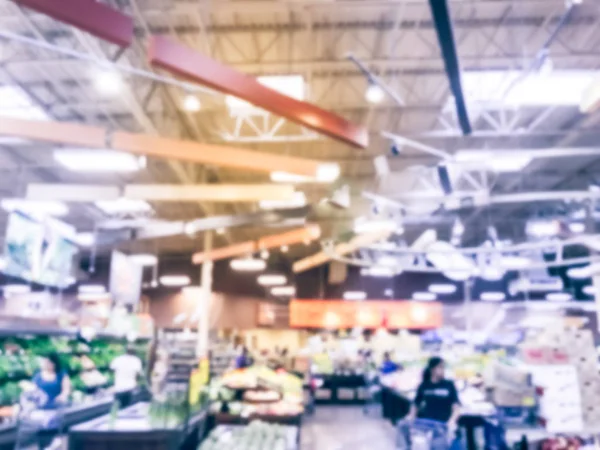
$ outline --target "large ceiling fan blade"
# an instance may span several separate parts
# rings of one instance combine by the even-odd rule
[[[445,68],[449,81],[450,88],[455,100],[457,115],[460,126],[465,135],[471,134],[472,128],[469,120],[468,113],[461,83],[459,62],[447,0],[429,0],[434,23],[444,62]]]

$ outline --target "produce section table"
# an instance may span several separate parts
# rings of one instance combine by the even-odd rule
[[[153,425],[150,421],[148,415],[149,403],[140,403],[120,411],[114,419],[107,415],[73,427],[69,431],[69,450],[130,450],[134,448],[138,450],[179,450],[196,449],[204,433],[207,416],[206,409],[191,416],[187,421],[182,423]]]
[[[94,418],[108,413],[113,403],[114,397],[111,395],[99,399],[81,404],[73,405],[62,410],[64,415],[61,422],[61,428],[67,429],[74,425],[90,420]],[[0,428],[0,450],[13,450],[17,439],[17,422],[1,427]],[[137,391],[134,395],[135,401],[138,401],[142,394]],[[50,416],[52,411],[48,411]]]
[[[364,395],[361,395],[361,391],[365,390],[367,384],[364,375],[360,375],[356,374],[352,375],[333,374],[329,375],[313,375],[318,387],[315,393],[315,399],[316,403],[340,403],[344,404],[353,403],[362,403],[364,400]]]

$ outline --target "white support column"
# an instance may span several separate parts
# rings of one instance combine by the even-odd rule
[[[198,299],[199,303],[198,307],[199,313],[197,350],[196,351],[198,358],[205,358],[208,354],[208,349],[209,329],[210,325],[209,318],[212,295],[213,273],[213,261],[207,261],[202,264],[201,271],[200,295]],[[213,238],[213,231],[206,231],[204,234],[204,243],[203,250],[206,252],[212,250]]]
[[[470,280],[465,280],[464,285],[464,293],[465,323],[465,329],[467,337],[467,344],[473,344],[472,333],[472,321],[471,298],[471,284],[472,284]]]

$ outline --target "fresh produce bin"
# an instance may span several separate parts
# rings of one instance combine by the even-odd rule
[[[140,403],[118,412],[115,416],[107,415],[73,427],[69,431],[69,450],[196,450],[204,433],[207,416],[206,410],[202,410],[189,417],[187,421],[183,420],[175,422],[171,421],[159,421],[155,424],[149,415],[150,403]]]

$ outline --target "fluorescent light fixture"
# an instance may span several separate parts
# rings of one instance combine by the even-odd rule
[[[31,99],[29,95],[24,90],[17,86],[9,85],[4,86],[0,86],[0,99],[3,99],[0,103],[0,116],[8,117],[17,119],[38,120],[46,121],[50,119],[47,113]]]
[[[123,80],[120,74],[115,71],[111,70],[101,70],[95,72],[94,77],[94,85],[99,92],[103,94],[110,95],[115,95],[122,91],[124,85]]]
[[[190,277],[185,275],[164,275],[159,278],[160,283],[164,286],[169,287],[181,287],[189,285],[191,282]]]
[[[435,293],[429,292],[415,292],[411,295],[413,300],[422,301],[432,301],[436,300],[437,297]]]
[[[435,294],[450,294],[455,293],[457,289],[455,284],[433,284],[429,286],[428,291]]]
[[[379,85],[375,83],[370,81],[367,88],[365,92],[365,98],[369,103],[376,104],[381,103],[385,97],[385,93]]]
[[[108,172],[123,173],[134,172],[146,167],[146,158],[143,156],[138,156],[113,150],[72,149],[60,149],[53,152],[54,160],[71,171],[88,173],[99,172]]]
[[[143,267],[152,267],[158,264],[158,256],[151,254],[134,254],[129,256],[129,259],[133,262]]]
[[[480,295],[480,300],[488,302],[499,302],[505,300],[506,296],[507,295],[503,292],[482,292]]]
[[[526,225],[526,234],[533,237],[550,237],[558,235],[560,232],[560,222],[557,220],[551,220],[547,221],[539,220],[529,220]]]
[[[259,207],[266,210],[279,209],[287,209],[296,208],[300,207],[305,206],[307,201],[304,192],[298,191],[294,192],[292,200],[261,200],[259,203]]]
[[[257,281],[259,285],[264,286],[279,286],[283,285],[287,283],[287,277],[283,275],[273,274],[265,274],[258,276]],[[263,260],[258,260],[263,262]]]
[[[145,201],[141,200],[124,198],[123,197],[116,200],[95,201],[95,205],[105,213],[110,215],[114,215],[132,213],[144,213],[152,211],[151,205]]]
[[[78,293],[85,294],[101,294],[106,293],[106,289],[105,286],[101,285],[93,285],[89,284],[91,285],[80,285],[78,288]]]
[[[499,262],[501,267],[505,269],[511,270],[515,270],[522,269],[529,267],[532,263],[530,259],[526,257],[515,255],[502,255]]]
[[[596,294],[596,290],[594,286],[592,285],[586,285],[588,286],[584,286],[582,290],[583,293],[589,296],[595,296]]]
[[[335,163],[325,163],[317,165],[316,181],[323,183],[332,182],[338,179],[341,171],[339,164]]]
[[[585,223],[573,222],[568,224],[569,229],[572,233],[579,234],[585,232]]]
[[[26,294],[31,292],[31,287],[27,285],[21,284],[10,284],[2,287],[5,296],[10,295],[19,295]]]
[[[467,104],[473,108],[492,110],[508,107],[579,106],[586,91],[598,76],[600,72],[588,70],[554,70],[550,73],[523,75],[523,71],[467,71],[462,73],[461,78]]]
[[[276,75],[274,76],[261,76],[256,78],[258,82],[278,92],[298,100],[305,100],[305,84],[303,76],[299,75]],[[231,114],[236,115],[241,113],[254,114],[263,113],[263,110],[235,96],[227,95],[225,98],[225,102]]]
[[[270,291],[272,295],[277,296],[294,296],[296,292],[296,290],[294,286],[278,286],[271,288],[271,290]]]
[[[528,155],[519,155],[515,150],[515,155],[510,157],[495,157],[492,151],[470,150],[461,150],[454,155],[455,162],[465,166],[475,166],[481,169],[487,168],[488,170],[500,173],[518,172],[524,169],[534,158]]]
[[[385,232],[385,231],[401,233],[403,230],[394,220],[388,219],[369,219],[364,217],[360,217],[355,220],[354,225],[354,232],[357,234]]]
[[[277,171],[271,172],[270,177],[271,181],[279,183],[290,183],[294,184],[315,182],[320,183],[327,183],[335,181],[340,176],[340,166],[335,163],[324,163],[317,166],[316,178],[313,178],[283,171]]]
[[[23,199],[7,198],[0,201],[0,206],[5,210],[9,212],[18,211],[35,216],[45,215],[58,217],[68,215],[69,209],[65,203],[57,201],[40,201]]]
[[[195,95],[191,94],[187,94],[184,99],[183,102],[183,108],[185,111],[192,112],[196,112],[200,111],[201,107],[201,103],[199,99]]]
[[[247,272],[256,272],[261,271],[265,269],[267,265],[266,261],[264,259],[245,258],[235,259],[230,261],[230,268],[236,271]]]
[[[343,297],[345,300],[356,301],[360,301],[364,300],[368,297],[367,296],[366,292],[362,291],[348,291],[344,292]]]
[[[75,240],[78,245],[85,248],[89,248],[93,246],[95,243],[96,238],[95,233],[91,232],[81,232],[76,234]]]
[[[569,268],[566,273],[569,278],[576,279],[586,279],[591,277],[591,273],[590,266],[588,265],[586,266]]]
[[[572,300],[572,296],[570,293],[562,292],[553,292],[546,294],[546,297],[545,297],[547,301],[556,302],[566,302]]]
[[[385,278],[390,278],[396,276],[396,271],[392,268],[388,266],[373,266],[361,269],[361,275],[365,276]]]

